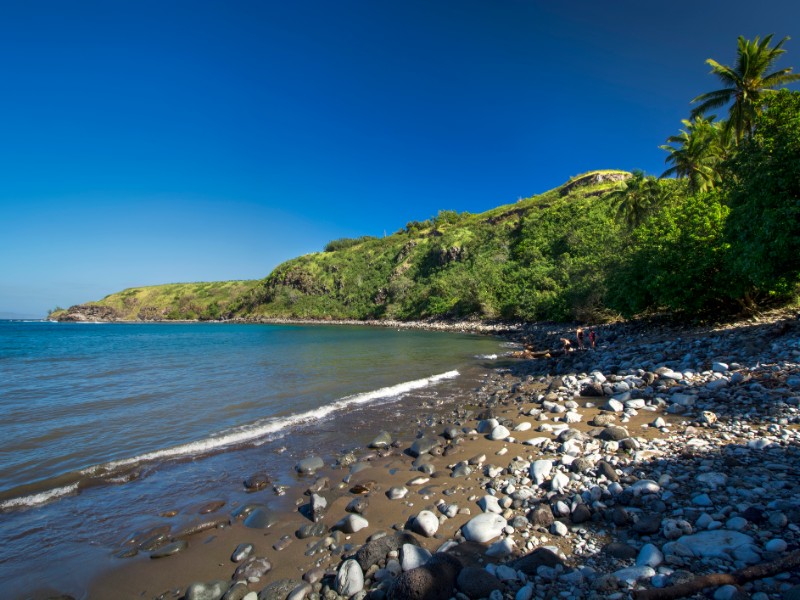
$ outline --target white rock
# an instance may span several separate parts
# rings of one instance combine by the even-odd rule
[[[637,496],[645,494],[653,494],[658,493],[661,489],[657,482],[648,479],[645,479],[634,482],[629,488],[634,495]]]
[[[348,598],[363,590],[364,585],[364,577],[363,572],[357,561],[349,559],[343,562],[337,574],[335,582],[335,590],[340,595]]]
[[[355,533],[369,526],[368,520],[358,514],[349,514],[335,524],[335,528],[339,529],[345,533]]]
[[[729,369],[729,365],[725,363],[721,362],[714,362],[712,366],[712,370],[717,373],[724,373],[728,371]]]
[[[505,426],[499,425],[492,429],[491,433],[489,434],[489,438],[496,441],[500,440],[504,440],[510,436],[510,432]]]
[[[569,484],[570,480],[568,476],[561,471],[557,471],[554,475],[551,482],[551,489],[556,492],[561,492],[565,490]]]
[[[762,438],[758,438],[760,439],[751,440],[747,442],[747,447],[751,449],[762,450],[772,446],[774,442],[770,440]]]
[[[616,399],[610,399],[603,405],[602,410],[617,412],[621,412],[625,409],[623,403]]]
[[[551,439],[547,437],[535,437],[523,442],[524,445],[537,446],[541,446],[547,444]]]
[[[533,478],[537,485],[541,485],[549,475],[553,468],[553,460],[541,459],[533,462],[530,467],[530,476]]]
[[[551,534],[563,537],[568,535],[569,531],[567,526],[563,522],[559,521],[554,521],[551,526],[550,529]]]
[[[576,411],[571,410],[565,414],[565,421],[568,423],[576,423],[582,421],[582,415]]]
[[[439,519],[433,512],[426,510],[422,510],[416,517],[412,525],[412,529],[417,533],[426,537],[432,537],[438,531],[439,525]]]
[[[740,532],[719,529],[719,530],[699,532],[695,534],[682,536],[677,541],[689,549],[697,557],[714,557],[725,558],[730,553],[739,547],[753,544],[753,538]]]
[[[430,552],[426,549],[412,544],[403,544],[401,548],[400,556],[402,571],[405,572],[424,565],[432,556]]]
[[[656,546],[650,543],[646,543],[641,549],[636,560],[636,566],[649,566],[654,568],[659,566],[664,560],[664,555]]]
[[[525,421],[518,424],[512,429],[515,431],[527,431],[531,429],[532,425],[530,422]]]
[[[512,555],[516,548],[513,540],[507,537],[500,540],[491,545],[486,551],[486,555],[493,558],[504,558]]]
[[[481,498],[478,502],[478,505],[484,513],[489,512],[497,514],[501,514],[503,511],[499,504],[498,500],[495,496],[487,495]]]
[[[464,525],[462,526],[461,531],[467,541],[482,543],[487,542],[501,535],[507,524],[506,519],[494,513],[483,513],[474,517]]]

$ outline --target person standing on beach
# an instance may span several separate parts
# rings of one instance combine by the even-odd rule
[[[583,350],[584,348],[584,331],[580,326],[577,330],[576,335],[577,339],[578,349]]]
[[[596,334],[594,329],[590,327],[589,334],[589,339],[590,345],[592,349],[595,349],[596,341]]]

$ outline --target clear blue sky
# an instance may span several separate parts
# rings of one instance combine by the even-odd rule
[[[49,308],[93,300],[126,287],[172,282],[260,278],[285,259],[321,249],[329,239],[396,232],[410,220],[428,219],[442,209],[478,212],[550,189],[581,172],[601,168],[641,169],[657,175],[665,169],[659,144],[678,131],[694,96],[718,87],[704,62],[709,56],[731,65],[738,35],[792,36],[780,66],[800,66],[800,1],[626,1],[378,0],[234,1],[29,1],[0,5],[0,116],[0,312],[42,316]]]

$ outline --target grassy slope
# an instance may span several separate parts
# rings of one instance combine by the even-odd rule
[[[609,260],[613,258],[613,240],[608,239],[617,226],[602,195],[616,185],[615,181],[596,182],[598,174],[625,174],[618,171],[601,171],[578,176],[555,190],[479,214],[442,213],[432,220],[410,226],[386,238],[365,240],[340,250],[304,255],[281,264],[274,272],[234,304],[234,313],[245,317],[368,318],[480,317],[485,318],[581,318],[580,311],[596,311],[599,307],[591,297],[595,290],[577,290],[575,278],[580,277],[584,287],[591,287],[591,262],[599,254]],[[596,244],[608,240],[601,249]]]
[[[602,309],[603,274],[615,257],[619,227],[603,195],[617,184],[603,177],[628,175],[621,171],[596,171],[575,177],[555,190],[478,214],[444,212],[429,221],[414,223],[388,237],[338,241],[336,250],[297,257],[280,265],[264,280],[162,285],[128,289],[83,306],[112,308],[117,319],[142,319],[251,318],[285,317],[327,319],[459,317],[545,319],[596,318]],[[50,316],[58,318],[80,306]]]
[[[109,295],[99,301],[89,303],[81,306],[96,307],[106,307],[114,310],[118,319],[127,320],[194,319],[216,319],[228,313],[231,302],[259,283],[255,281],[234,281],[169,284],[131,288]],[[57,319],[73,310],[69,309],[51,314],[51,318]]]

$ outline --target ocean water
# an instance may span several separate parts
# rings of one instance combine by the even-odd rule
[[[423,407],[457,401],[504,349],[499,339],[462,334],[349,326],[257,325],[213,323],[181,324],[109,324],[0,321],[0,518],[5,543],[0,546],[0,580],[17,596],[46,580],[61,590],[78,595],[93,569],[109,563],[120,540],[136,528],[150,526],[158,513],[240,493],[242,479],[253,472],[266,471],[276,483],[292,484],[295,461],[312,453],[330,460],[335,453],[365,444],[379,430],[413,426],[407,421]]]

